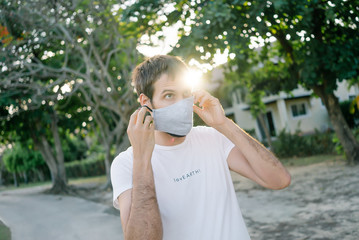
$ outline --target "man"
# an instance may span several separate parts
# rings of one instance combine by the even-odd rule
[[[274,155],[225,116],[222,106],[218,100],[205,91],[190,92],[190,87],[184,84],[183,74],[188,68],[178,57],[160,55],[150,58],[137,66],[133,73],[133,81],[142,107],[131,115],[127,132],[132,146],[117,156],[111,167],[111,176],[113,187],[114,206],[120,210],[125,239],[164,239],[168,240],[185,239],[199,240],[204,239],[239,240],[250,239],[239,208],[229,170],[233,170],[267,188],[280,189],[287,187],[290,183],[290,175]],[[193,110],[209,127],[192,127],[192,118]]]

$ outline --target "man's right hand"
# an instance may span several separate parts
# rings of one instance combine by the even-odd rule
[[[118,197],[121,215],[121,220],[124,231],[125,239],[163,239],[163,233],[162,222],[158,205],[155,189],[154,179],[151,161],[155,143],[154,130],[155,129],[152,116],[145,116],[146,114],[147,108],[143,107],[135,111],[131,116],[127,130],[128,136],[133,148],[133,161],[132,188],[124,192]]]
[[[152,116],[145,116],[147,111],[148,111],[146,107],[142,107],[136,110],[131,116],[127,130],[128,137],[133,148],[134,159],[140,159],[146,157],[143,159],[151,159],[151,158],[155,143],[154,130],[155,129],[153,120]]]

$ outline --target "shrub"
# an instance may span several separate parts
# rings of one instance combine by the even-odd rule
[[[23,143],[17,142],[12,145],[12,148],[5,149],[3,156],[3,165],[0,170],[5,185],[11,181],[15,181],[14,176],[15,173],[18,178],[18,181],[21,182],[30,183],[28,182],[42,181],[50,178],[50,174],[47,166],[40,152],[33,149],[33,145],[31,139]],[[7,171],[10,174],[6,174]]]
[[[335,147],[335,150],[338,155],[343,155],[345,158],[345,154],[344,149],[342,145],[339,140],[339,139],[335,134],[332,138],[332,141]],[[357,129],[353,129],[352,131],[357,141],[359,141],[359,128],[355,128]]]
[[[66,173],[68,178],[75,178],[86,177],[104,175],[105,173],[105,167],[104,158],[105,158],[104,154],[100,153],[101,154],[92,155],[88,158],[83,160],[77,161],[73,161],[65,164]]]
[[[333,134],[329,132],[324,132],[322,133],[316,130],[314,134],[302,136],[299,131],[293,134],[288,133],[284,131],[281,131],[277,138],[277,140],[273,141],[273,145],[275,154],[279,157],[302,157],[320,154],[330,154],[334,153],[335,145],[332,140]]]
[[[305,137],[307,140],[308,145],[308,149],[310,153],[310,155],[325,154],[331,154],[335,153],[335,145],[332,141],[332,139],[335,134],[331,132],[327,131],[328,132],[319,132],[317,129],[314,134],[306,136]]]

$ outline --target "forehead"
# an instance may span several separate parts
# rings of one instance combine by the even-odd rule
[[[175,78],[174,77],[170,77],[167,73],[163,73],[159,78],[153,85],[154,92],[153,93],[154,95],[159,94],[163,91],[166,90],[179,91],[186,90],[190,89],[190,87],[186,85],[186,82],[183,77],[179,76]]]

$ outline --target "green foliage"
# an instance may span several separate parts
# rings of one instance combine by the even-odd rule
[[[206,126],[206,124],[195,112],[193,115],[193,125],[196,126]]]
[[[341,81],[348,80],[353,84],[358,83],[359,79],[359,0],[344,1],[340,0],[309,0],[305,1],[297,0],[285,1],[281,0],[265,1],[232,0],[214,1],[203,1],[181,0],[174,1],[172,12],[164,9],[169,9],[166,1],[154,0],[151,7],[141,8],[143,2],[150,1],[138,1],[126,10],[131,17],[137,13],[154,17],[151,21],[143,22],[153,25],[158,17],[154,13],[163,12],[165,16],[170,16],[168,24],[173,24],[178,21],[183,23],[183,27],[179,30],[180,40],[172,52],[188,59],[194,58],[201,63],[213,63],[213,59],[217,51],[232,53],[228,65],[237,67],[240,72],[242,65],[245,72],[254,71],[248,75],[246,86],[251,94],[255,91],[263,91],[267,94],[283,91],[289,92],[301,85],[306,89],[311,90],[322,99],[326,106],[333,125],[337,131],[347,129],[340,117],[335,117],[334,112],[341,114],[336,105],[327,104],[330,98],[335,99],[334,92]],[[350,153],[349,159],[357,157],[358,142],[350,140],[348,131],[345,136],[341,135],[341,141],[349,140],[352,147],[346,147],[346,152]],[[246,80],[246,74],[239,72],[237,81]],[[259,99],[257,95],[251,99]]]
[[[95,154],[84,160],[77,161],[73,161],[65,164],[66,173],[68,178],[75,178],[84,177],[95,176],[104,175],[105,173],[105,167],[104,158],[105,158],[103,153],[98,153],[100,154]]]
[[[254,2],[242,1],[210,1],[194,5],[186,1],[177,4],[186,4],[191,9],[195,10],[196,16],[191,25],[191,34],[184,34],[180,41],[180,51],[191,52],[198,46],[203,46],[204,51],[190,54],[198,59],[207,52],[214,53],[218,48],[222,50],[227,48],[237,56],[233,61],[239,66],[238,61],[250,51],[248,47],[256,41],[260,43],[259,35],[265,42],[259,59],[269,71],[262,71],[266,75],[277,72],[275,79],[278,75],[282,83],[281,90],[291,90],[299,82],[308,88],[326,82],[326,91],[331,92],[336,89],[336,80],[351,79],[358,75],[357,67],[359,63],[358,32],[357,27],[352,27],[358,24],[358,11],[356,7],[359,1],[334,1],[330,4],[324,1],[258,1]],[[275,54],[278,58],[275,62],[268,50],[274,46],[268,39],[273,36],[277,41],[279,47]],[[268,76],[260,79],[270,82]],[[275,71],[284,67],[287,71]]]
[[[332,141],[335,147],[335,150],[337,154],[345,156],[344,148],[343,147],[340,141],[339,140],[339,139],[335,134],[332,139]],[[357,128],[352,130],[353,134],[358,142],[359,138],[359,128]]]
[[[137,103],[129,80],[131,71],[142,58],[135,48],[139,38],[138,25],[133,22],[123,22],[121,18],[123,13],[122,5],[115,0],[101,1],[93,0],[75,1],[20,0],[0,5],[0,28],[8,31],[6,45],[0,35],[0,127],[1,141],[6,143],[18,141],[25,142],[31,137],[44,154],[44,148],[50,148],[48,152],[55,154],[59,149],[56,132],[59,132],[64,153],[65,161],[80,160],[86,156],[87,147],[82,139],[85,135],[96,134],[105,149],[116,148],[121,142],[126,131],[127,122]],[[54,159],[61,161],[56,164],[49,164],[49,166],[62,167],[62,154],[57,154]],[[107,161],[113,158],[106,153]],[[54,158],[45,158],[48,163]],[[47,147],[41,147],[44,142]]]
[[[27,145],[24,145],[18,142],[14,144],[12,148],[10,149],[5,150],[3,157],[3,160],[8,171],[11,172],[22,172],[36,169],[45,166],[45,163],[40,153],[40,152],[33,150],[33,148],[30,142],[28,140]]]
[[[354,112],[352,113],[350,112],[352,103],[352,101],[348,100],[346,101],[340,102],[340,107],[344,117],[350,128],[354,128],[358,126],[359,124],[359,111],[356,106],[355,106],[353,110]]]
[[[300,157],[284,158],[280,159],[282,164],[283,164],[286,166],[307,166],[313,164],[324,162],[343,162],[343,160],[344,160],[342,156],[333,154],[324,154],[322,155],[316,155],[304,157]]]
[[[65,162],[65,166],[67,177],[72,178],[86,177],[104,175],[105,173],[105,165],[104,161],[106,153],[101,144],[99,144],[96,138],[91,139],[96,141],[92,142],[89,148],[86,147],[87,151],[83,154],[85,155],[83,159],[80,158],[76,160],[69,162]]]
[[[255,138],[257,138],[256,133],[254,128],[250,129],[244,129],[244,131],[250,135]]]
[[[343,147],[340,142],[338,137],[335,134],[332,139],[332,141],[335,146],[335,150],[337,154],[341,155],[345,155],[345,153]]]
[[[65,139],[63,139],[62,144],[64,155],[65,162],[71,162],[71,161],[84,159],[86,156],[86,152],[88,151],[88,147],[84,139],[82,139],[80,135],[69,134],[65,134]]]
[[[265,95],[266,94],[262,91],[254,91],[256,92],[251,92],[253,93],[249,95],[249,102],[251,114],[253,115],[256,119],[258,115],[264,113],[266,109],[266,107],[264,103],[263,104],[262,99]]]
[[[275,150],[275,154],[279,157],[302,157],[315,155],[320,154],[333,154],[335,145],[332,141],[333,133],[327,132],[321,133],[318,131],[311,135],[302,136],[299,131],[293,134],[288,133],[283,130],[278,136],[276,141],[272,142]]]
[[[358,0],[348,1],[335,0],[330,2],[325,0],[291,1],[247,1],[243,0],[203,1],[198,2],[178,0],[174,2],[175,11],[164,13],[169,18],[168,24],[172,24],[178,21],[191,28],[190,32],[184,28],[180,29],[181,38],[173,52],[189,59],[194,58],[201,62],[213,62],[214,53],[219,49],[223,52],[225,49],[237,56],[229,61],[240,69],[248,70],[248,64],[255,67],[259,62],[263,65],[256,68],[256,77],[251,78],[251,90],[258,89],[272,92],[289,91],[297,87],[298,83],[307,88],[312,88],[320,86],[328,93],[332,93],[337,87],[337,82],[346,79],[358,79],[359,51],[359,34],[358,27],[359,21]],[[166,3],[160,0],[151,2],[151,7],[143,8],[142,5],[149,1],[139,1],[126,10],[128,16],[132,16],[138,13],[157,18],[154,14],[166,8]],[[261,46],[261,50],[255,49],[256,46]],[[187,16],[192,15],[190,22]],[[143,23],[149,23],[150,19]],[[205,57],[209,53],[211,57]]]

